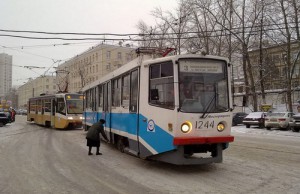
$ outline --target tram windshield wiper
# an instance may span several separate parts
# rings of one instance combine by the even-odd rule
[[[209,111],[211,106],[213,103],[212,102],[216,99],[217,93],[215,93],[210,100],[208,105],[202,115],[201,118],[205,118],[204,117],[208,111]]]

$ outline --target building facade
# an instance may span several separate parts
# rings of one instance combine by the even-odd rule
[[[0,99],[4,98],[10,91],[12,87],[12,56],[9,55],[4,53],[0,53]]]
[[[27,108],[27,102],[29,98],[39,96],[42,94],[53,94],[57,93],[56,77],[54,76],[42,76],[33,80],[29,80],[28,82],[21,86],[17,89],[18,97],[18,108],[25,109]]]
[[[64,92],[78,92],[86,85],[101,78],[103,76],[127,63],[135,58],[135,48],[130,48],[127,44],[125,47],[119,46],[109,45],[103,44],[99,44],[76,56],[62,64],[57,67],[56,72],[57,82],[58,86],[58,90]]]
[[[291,62],[291,70],[292,71],[288,72],[287,56],[287,45],[285,44],[272,46],[264,48],[260,51],[259,49],[250,51],[249,53],[250,61],[252,65],[252,71],[255,83],[256,93],[257,91],[258,103],[260,106],[265,104],[272,105],[273,109],[287,103],[286,94],[287,80],[291,79],[292,87],[292,100],[297,108],[300,98],[300,58],[299,54],[300,50],[300,44],[296,42],[291,44],[291,54],[290,58]],[[243,80],[236,80],[234,87],[235,104],[242,105],[242,99],[245,92],[245,86]],[[263,82],[266,98],[264,103],[261,93],[261,80]],[[259,58],[262,53],[262,59]],[[251,104],[251,97],[249,103],[247,104]]]

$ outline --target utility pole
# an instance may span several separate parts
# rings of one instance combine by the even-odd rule
[[[231,62],[232,58],[232,42],[231,44],[232,39],[231,35],[232,25],[232,15],[233,9],[232,0],[230,0],[229,17],[229,26],[230,30],[229,37],[229,50],[228,48],[229,56],[229,62]],[[233,64],[231,63],[232,85],[232,101],[234,105],[234,95],[235,91],[234,84],[234,75],[233,70],[234,72]]]

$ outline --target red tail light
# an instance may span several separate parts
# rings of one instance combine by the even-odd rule
[[[282,118],[280,119],[277,120],[279,121],[286,121],[286,119]]]

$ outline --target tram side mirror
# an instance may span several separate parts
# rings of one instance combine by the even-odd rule
[[[151,88],[150,93],[151,100],[159,100],[159,98],[158,89],[152,89]]]

